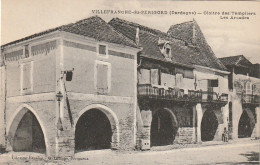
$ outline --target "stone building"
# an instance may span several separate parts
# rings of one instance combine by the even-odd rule
[[[194,143],[204,141],[217,140],[221,140],[224,127],[228,128],[228,107],[227,103],[228,99],[228,72],[225,67],[215,56],[213,52],[207,43],[200,29],[195,20],[172,26],[167,33],[166,33],[137,24],[116,18],[109,22],[115,29],[126,36],[133,41],[135,41],[138,46],[144,48],[138,54],[138,88],[137,129],[137,147],[144,148],[149,148],[150,146],[167,145],[175,143]]]
[[[137,54],[140,50],[135,43],[116,31],[101,18],[95,16],[77,22],[59,27],[12,42],[2,46],[2,53],[5,64],[1,66],[1,137],[2,146],[5,146],[7,151],[28,151],[45,152],[49,156],[71,156],[77,151],[103,148],[124,149],[135,149],[135,121],[136,93],[136,66]]]
[[[260,132],[259,123],[257,123],[260,119],[260,87],[259,64],[253,64],[247,59],[242,55],[232,56],[228,57],[220,58],[221,62],[226,66],[230,73],[229,78],[229,86],[231,99],[229,103],[229,111],[230,109],[229,116],[230,120],[229,123],[229,127],[231,134],[231,138],[233,139],[250,137],[255,138],[259,138]]]
[[[195,20],[171,26],[167,33],[137,24],[116,18],[107,23],[98,16],[94,16],[80,21],[45,31],[1,46],[1,56],[0,127],[0,145],[8,151],[29,151],[42,152],[49,156],[73,156],[75,152],[84,150],[105,149],[109,148],[121,150],[148,149],[152,146],[165,145],[170,145],[174,143],[194,143],[212,140],[220,140],[224,129],[229,126],[228,81],[229,71],[216,57],[208,44]]]

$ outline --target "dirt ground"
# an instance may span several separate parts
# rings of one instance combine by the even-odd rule
[[[184,145],[178,145],[159,147],[153,147],[151,151],[141,151],[123,152],[107,150],[102,150],[88,151],[76,153],[74,158],[62,159],[64,160],[58,159],[59,160],[45,158],[45,155],[37,153],[21,152],[11,153],[4,153],[0,155],[0,164],[46,164],[50,165],[55,164],[74,164],[78,165],[89,164],[134,164],[138,165],[143,164],[208,164],[260,164],[259,158],[260,146],[260,140],[242,139],[244,140],[231,141],[227,143],[219,142],[209,142],[200,144]]]

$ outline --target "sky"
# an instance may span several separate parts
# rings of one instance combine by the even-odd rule
[[[1,45],[48,29],[73,22],[95,15],[99,16],[107,22],[116,17],[137,23],[166,32],[172,25],[188,21],[195,19],[200,27],[208,43],[211,47],[217,57],[222,57],[239,55],[243,54],[247,58],[253,63],[260,63],[260,2],[254,1],[250,1],[246,2],[242,1],[210,1],[168,1],[130,0],[132,1],[102,0],[17,0],[1,0]],[[121,10],[142,11],[146,10],[153,11],[161,11],[190,12],[203,13],[194,15],[146,14],[101,14],[93,13],[93,10],[112,10],[116,11]],[[221,16],[213,13],[220,12],[224,12],[247,12],[254,13],[257,15],[250,15],[248,19],[240,20],[220,19]],[[230,14],[226,17],[230,18]],[[206,13],[211,13],[210,15]]]

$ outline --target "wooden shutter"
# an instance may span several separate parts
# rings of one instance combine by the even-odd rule
[[[25,63],[23,66],[23,84],[22,88],[23,94],[30,94],[31,92],[31,84],[32,86],[31,81],[31,63]]]
[[[174,87],[175,85],[175,76],[170,74],[165,73],[161,73],[161,85],[164,85],[170,87]]]
[[[151,69],[151,84],[159,85],[159,70],[157,69]]]
[[[97,67],[97,87],[98,93],[103,94],[107,93],[108,91],[108,66],[106,65],[98,64]]]
[[[150,84],[150,70],[146,69],[141,69],[139,73],[138,74],[138,80],[139,84]]]

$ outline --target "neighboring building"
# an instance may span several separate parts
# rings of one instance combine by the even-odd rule
[[[191,143],[214,140],[220,140],[225,127],[228,128],[228,94],[228,85],[228,73],[224,65],[217,59],[206,41],[195,20],[177,25],[172,26],[167,34],[138,24],[115,18],[108,23],[115,28],[115,29],[136,43],[144,49],[138,55],[138,98],[137,121],[137,141],[140,141],[138,147],[145,148],[149,148],[149,146],[168,145],[175,143]]]
[[[260,120],[260,87],[259,64],[253,64],[242,55],[237,56],[232,56],[228,57],[220,58],[221,62],[227,67],[230,72],[229,79],[229,86],[231,98],[231,102],[229,103],[230,111],[229,115],[231,119],[229,125],[230,131],[233,139],[248,137],[259,138],[259,124],[256,123]]]
[[[76,151],[111,148],[120,150],[147,149],[151,146],[168,145],[175,143],[194,143],[213,140],[221,140],[223,130],[229,126],[228,81],[228,70],[216,57],[208,44],[195,20],[172,26],[167,33],[156,30],[137,24],[116,18],[107,23],[99,17],[95,16],[77,22],[45,31],[1,46],[0,76],[1,80],[0,101],[0,144],[9,151],[28,151],[45,152],[47,156],[56,156],[60,157],[73,156]]]

